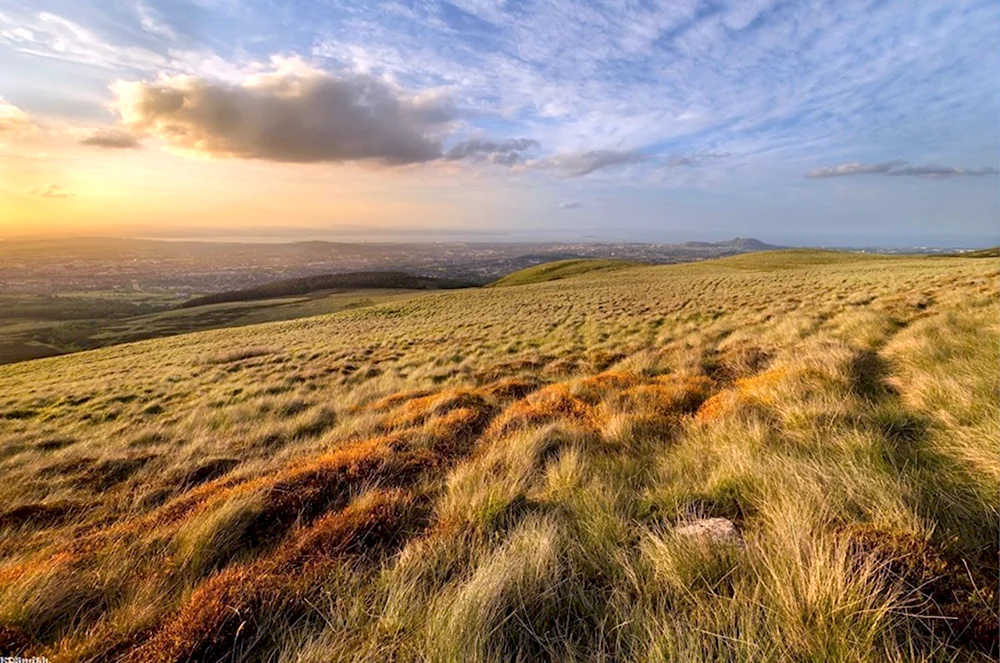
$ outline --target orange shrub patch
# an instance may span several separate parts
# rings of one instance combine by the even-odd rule
[[[404,428],[415,426],[420,424],[433,415],[440,415],[453,409],[470,407],[484,409],[487,405],[482,395],[474,390],[466,389],[453,389],[409,400],[383,418],[382,425],[385,429]]]
[[[790,369],[786,367],[778,367],[753,376],[736,380],[734,387],[714,395],[703,402],[696,412],[696,420],[702,422],[712,421],[736,410],[743,405],[754,403],[767,406],[774,404],[774,396],[768,392],[776,387],[790,375]]]
[[[485,386],[480,390],[485,396],[499,400],[507,400],[523,398],[541,387],[543,383],[537,379],[515,378],[502,379]]]
[[[317,584],[323,571],[346,556],[383,554],[398,549],[414,534],[422,529],[426,521],[426,506],[402,491],[378,492],[358,503],[321,519],[266,558],[251,564],[230,567],[202,584],[172,618],[126,659],[135,662],[173,662],[218,660],[231,653],[238,638],[250,640],[263,624],[268,613],[296,607],[301,594]]]
[[[599,428],[599,420],[594,405],[579,397],[572,394],[568,383],[558,383],[536,392],[508,407],[493,423],[487,432],[488,435],[499,435],[513,427],[520,426],[527,427],[551,422],[560,419],[568,419],[570,422],[590,428]]]

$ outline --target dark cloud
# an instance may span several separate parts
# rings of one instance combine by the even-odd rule
[[[412,95],[375,77],[363,75],[338,76],[302,67],[256,76],[238,86],[189,76],[164,79],[153,82],[119,82],[114,86],[118,110],[126,127],[134,131],[153,134],[173,146],[215,155],[289,162],[329,162],[366,161],[394,165],[432,161],[442,156],[442,141],[451,128],[455,112],[450,100],[439,95]]]
[[[920,166],[910,165],[900,159],[888,162],[869,164],[851,163],[819,168],[811,170],[806,173],[806,178],[824,178],[848,175],[871,174],[879,174],[895,176],[911,176],[935,179],[956,176],[985,176],[998,174],[998,169],[994,167],[972,168],[931,165]]]
[[[79,142],[85,145],[114,149],[137,149],[141,147],[141,144],[137,138],[131,134],[123,131],[110,129],[102,129],[97,131],[89,137]]]
[[[56,184],[49,184],[47,185],[34,188],[29,191],[31,194],[46,198],[65,198],[73,196],[77,194],[66,191]]]
[[[473,139],[460,142],[454,145],[446,154],[447,160],[460,160],[469,159],[479,161],[486,161],[500,165],[510,166],[519,164],[525,161],[522,152],[540,147],[539,141],[527,138],[514,138],[498,141],[483,139]]]
[[[564,210],[573,210],[581,208],[583,206],[581,202],[575,201],[566,201],[559,204],[559,209]]]
[[[619,150],[603,149],[558,155],[539,161],[535,165],[562,170],[568,177],[580,177],[602,169],[623,165],[640,163],[648,160],[649,156],[634,150]]]

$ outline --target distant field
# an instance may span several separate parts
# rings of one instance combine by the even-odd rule
[[[599,270],[507,288],[482,288],[351,302],[291,298],[265,307],[224,305],[204,311],[217,322],[256,321],[306,307],[333,307],[333,314],[179,335],[0,367],[0,652],[71,661],[324,661],[767,661],[987,661],[997,657],[1000,460],[998,263],[989,259],[888,258],[818,252],[771,252],[691,264]],[[120,326],[123,337],[154,329],[197,327],[180,312],[160,313]],[[705,518],[726,519],[727,537],[689,534]]]

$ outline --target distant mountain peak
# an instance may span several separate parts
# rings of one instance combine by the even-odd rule
[[[763,251],[780,249],[784,247],[768,244],[755,238],[746,238],[736,237],[731,240],[727,240],[713,243],[696,241],[692,242],[686,242],[684,246],[692,248],[705,248],[728,249],[747,252],[752,251]]]

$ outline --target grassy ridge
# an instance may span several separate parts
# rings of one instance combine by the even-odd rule
[[[771,270],[773,253],[735,268],[727,261],[620,270],[611,278],[573,277],[518,290],[484,289],[438,293],[320,317],[178,336],[0,368],[0,651],[68,660],[399,661],[886,661],[989,660],[996,652],[1000,416],[995,405],[1000,331],[996,265],[987,261],[860,258],[799,262],[794,268]],[[731,542],[684,537],[679,526],[701,517],[727,518],[739,533]]]
[[[496,281],[490,285],[494,287],[500,287],[531,284],[556,280],[592,272],[604,272],[637,266],[641,263],[609,259],[568,259],[546,263],[514,272]]]

